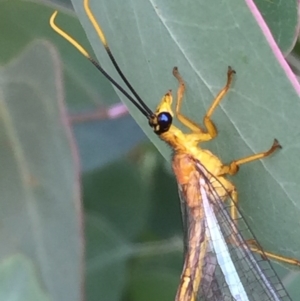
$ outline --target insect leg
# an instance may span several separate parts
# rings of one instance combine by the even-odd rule
[[[198,141],[207,141],[213,139],[217,134],[217,129],[215,125],[211,119],[211,116],[220,102],[226,94],[230,87],[235,71],[230,67],[228,67],[227,76],[227,80],[226,84],[218,94],[211,105],[206,114],[203,121],[206,129],[202,129],[201,126],[196,123],[181,113],[181,107],[184,94],[185,90],[185,84],[179,72],[177,67],[173,67],[173,75],[177,80],[179,84],[177,92],[177,97],[176,108],[175,112],[177,117],[179,121],[191,130],[194,134],[199,135]]]
[[[181,113],[181,107],[184,94],[185,90],[185,84],[179,72],[177,67],[174,67],[172,72],[174,76],[177,80],[178,81],[177,98],[176,104],[175,113],[179,121],[191,130],[192,132],[197,133],[203,133],[204,135],[204,130],[196,123]]]
[[[269,156],[277,150],[281,148],[281,146],[275,138],[272,147],[267,151],[252,155],[238,160],[232,161],[229,165],[223,166],[222,170],[223,174],[222,175],[228,174],[233,175],[238,172],[238,169],[240,165],[257,160],[264,158]],[[293,265],[300,266],[300,261],[296,259],[287,257],[269,252],[263,250],[258,242],[253,239],[246,241],[248,246],[252,251],[264,256],[268,257],[269,259],[274,260]],[[236,222],[238,217],[237,209],[238,197],[235,187],[226,181],[223,180],[222,183],[228,192],[232,203],[231,207],[230,214],[234,222]]]
[[[299,268],[300,266],[300,261],[294,258],[287,257],[262,250],[260,246],[256,240],[252,239],[251,240],[247,240],[247,244],[252,251],[267,257],[270,259],[285,263],[298,266]]]
[[[232,220],[236,223],[238,215],[237,214],[237,210],[236,205],[238,202],[238,194],[235,186],[229,181],[225,178],[223,177],[218,178],[218,180],[221,184],[221,186],[219,187],[215,187],[216,191],[219,195],[224,195],[224,190],[226,193],[226,197],[223,197],[224,200],[229,198],[230,204],[230,213]]]
[[[232,161],[229,165],[223,165],[219,172],[218,176],[223,176],[227,174],[231,175],[235,175],[238,171],[240,165],[254,161],[264,158],[268,156],[269,156],[276,151],[276,150],[281,148],[281,146],[275,138],[273,144],[269,150],[256,154],[252,155],[236,160]],[[235,189],[231,192],[230,191],[230,196],[236,205],[237,205],[238,201],[237,193]],[[237,210],[236,206],[231,206],[231,216],[235,221],[237,217]]]
[[[211,117],[217,107],[220,103],[221,101],[227,93],[231,85],[233,78],[233,77],[236,72],[229,65],[227,73],[227,80],[226,84],[221,90],[215,98],[212,104],[204,117],[203,121],[208,133],[210,134],[213,139],[217,134],[217,129],[212,120],[211,121]]]
[[[251,250],[252,251],[259,254],[263,257],[266,257],[270,259],[288,264],[294,265],[300,267],[300,261],[294,258],[287,257],[270,252],[263,250],[263,249],[259,243],[255,240],[253,239],[249,239],[251,240],[246,240],[246,242],[248,246]],[[234,223],[233,228],[237,227],[238,215],[237,209],[238,197],[237,191],[234,185],[230,182],[224,178],[219,178],[220,183],[222,184],[222,188],[225,188],[228,194],[230,202],[231,202],[230,207],[230,213],[233,223]],[[232,244],[236,244],[234,233],[233,234],[230,238]]]
[[[240,165],[244,164],[264,158],[269,156],[275,152],[277,150],[282,148],[277,139],[274,139],[273,145],[272,145],[270,149],[264,152],[259,153],[252,155],[236,160],[232,161],[229,165],[224,165],[221,169],[219,175],[226,175],[224,174],[234,175],[238,172],[239,168]]]

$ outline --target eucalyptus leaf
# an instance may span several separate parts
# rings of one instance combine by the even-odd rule
[[[300,241],[299,237],[300,217],[300,174],[299,170],[300,130],[299,118],[300,106],[299,97],[300,87],[271,36],[265,34],[257,23],[245,2],[236,0],[226,1],[192,1],[166,0],[162,2],[141,0],[132,2],[91,1],[92,10],[103,28],[113,53],[124,72],[150,108],[154,109],[165,92],[172,87],[175,92],[177,84],[171,73],[173,66],[177,65],[187,85],[186,97],[182,111],[191,118],[200,122],[214,97],[225,83],[227,66],[231,65],[237,73],[233,86],[213,117],[219,129],[219,137],[205,146],[209,148],[226,162],[268,149],[276,137],[284,148],[272,157],[242,167],[239,173],[234,180],[238,189],[241,209],[261,244],[267,250],[290,256],[300,258]],[[82,1],[73,0],[73,4],[97,56],[101,64],[116,78],[118,77],[83,9]],[[153,134],[144,117],[124,97],[120,95],[139,124],[164,156],[170,160],[170,150]]]
[[[50,301],[49,297],[43,290],[40,282],[37,276],[34,265],[30,260],[30,259],[20,254],[17,254],[10,257],[6,257],[0,264],[0,299],[8,301]]]
[[[128,272],[127,267],[127,261],[131,258],[132,252],[131,246],[103,215],[96,214],[89,212],[86,217],[86,227],[85,232],[87,243],[87,251],[86,256],[87,260],[86,275],[86,296],[89,301],[99,300],[106,301],[120,300],[126,283],[126,277]]]
[[[255,0],[257,7],[260,11],[264,19],[271,31],[277,43],[282,51],[287,54],[291,51],[295,44],[299,33],[299,19],[298,14],[299,4],[297,0],[290,0],[286,1],[274,0],[270,1],[260,0]],[[248,2],[252,2],[251,0]]]
[[[48,42],[40,41],[32,44],[7,66],[1,68],[0,72],[1,124],[0,137],[1,179],[0,183],[1,195],[1,225],[0,229],[1,249],[1,263],[7,261],[10,256],[16,253],[21,253],[29,265],[34,265],[37,277],[23,283],[25,287],[17,285],[18,278],[12,277],[7,283],[10,289],[14,291],[15,296],[13,300],[22,299],[26,287],[29,296],[33,298],[35,287],[41,287],[43,291],[38,294],[47,296],[53,300],[81,300],[82,274],[83,265],[82,261],[83,255],[82,229],[80,205],[80,189],[78,183],[78,160],[65,113],[63,101],[63,90],[61,84],[61,72],[58,55],[53,47]],[[12,274],[17,263],[11,264]],[[20,264],[24,264],[23,259]]]

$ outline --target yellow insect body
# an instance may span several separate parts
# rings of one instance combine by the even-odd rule
[[[172,72],[179,82],[177,105],[176,106],[176,115],[180,121],[190,129],[191,133],[186,134],[172,124],[170,126],[167,131],[161,132],[159,125],[159,116],[163,116],[167,113],[172,118],[174,114],[171,106],[173,101],[172,95],[170,91],[163,97],[155,112],[154,117],[150,120],[150,124],[159,135],[161,139],[171,146],[174,151],[173,156],[172,165],[179,187],[183,202],[189,212],[189,221],[185,226],[187,231],[185,257],[184,265],[175,301],[193,301],[197,298],[201,281],[205,276],[203,273],[204,262],[207,251],[208,239],[205,228],[205,217],[200,190],[200,177],[205,178],[205,181],[209,181],[211,185],[211,191],[207,190],[208,195],[214,193],[223,201],[231,197],[231,200],[237,202],[237,194],[235,186],[225,178],[226,174],[235,174],[238,170],[239,165],[267,156],[281,146],[276,140],[269,151],[245,158],[237,161],[233,161],[230,165],[224,165],[219,158],[209,151],[199,147],[199,143],[213,139],[217,134],[217,129],[210,118],[216,108],[228,90],[234,73],[235,73],[230,67],[228,70],[228,77],[226,85],[219,93],[205,117],[204,121],[207,131],[180,113],[180,109],[185,87],[184,83],[176,67]],[[199,172],[196,164],[204,166],[204,174]],[[236,216],[235,206],[232,206],[232,215]]]

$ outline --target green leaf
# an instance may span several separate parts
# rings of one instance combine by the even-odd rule
[[[149,191],[150,181],[146,181],[147,176],[141,177],[141,173],[137,164],[133,164],[123,160],[111,164],[104,168],[85,174],[83,178],[84,196],[84,200],[85,208],[88,213],[86,226],[87,256],[87,275],[86,288],[88,300],[99,300],[108,301],[119,300],[123,294],[130,273],[129,262],[137,252],[134,242],[137,238],[147,231],[146,225],[149,217],[152,211],[150,202]]]
[[[8,65],[0,70],[1,83],[0,88],[1,107],[0,112],[0,137],[1,179],[0,183],[1,195],[1,222],[0,233],[2,250],[0,259],[4,262],[8,257],[17,252],[22,254],[34,264],[40,284],[35,283],[44,289],[43,294],[49,296],[53,300],[81,300],[82,270],[82,249],[80,200],[78,180],[78,160],[68,125],[63,102],[63,92],[61,84],[61,72],[58,62],[58,56],[54,49],[48,42],[40,41],[32,44],[13,61]],[[15,298],[21,298],[25,288],[16,286],[17,279],[11,278],[10,287],[14,288]],[[32,282],[28,282],[27,290],[31,291]]]
[[[179,282],[178,277],[175,276],[173,271],[164,270],[158,266],[156,268],[149,271],[149,267],[146,271],[138,271],[134,276],[132,280],[132,286],[129,292],[130,300],[135,301],[141,300],[145,301],[158,300],[173,300],[175,296],[176,289]],[[149,294],[149,287],[156,288],[152,290],[151,294]]]
[[[254,0],[257,6],[271,31],[274,38],[282,51],[287,54],[291,51],[295,44],[299,31],[298,25],[299,21],[298,14],[298,9],[299,5],[297,0],[284,1],[276,0],[269,1],[263,0]]]
[[[99,300],[106,301],[120,300],[126,283],[127,269],[127,263],[133,253],[130,243],[125,239],[124,239],[119,231],[113,227],[111,223],[102,215],[89,212],[86,217],[85,232],[87,244],[86,261],[87,261],[86,280],[86,296],[89,301]]]
[[[49,297],[45,293],[40,285],[41,285],[36,273],[34,265],[29,259],[22,255],[17,254],[10,257],[6,257],[0,264],[0,299],[8,301],[12,300],[17,301],[50,301]],[[12,291],[12,287],[14,288]]]
[[[183,112],[191,118],[200,122],[214,97],[225,83],[227,66],[231,65],[237,72],[236,78],[230,91],[213,117],[219,129],[219,138],[204,146],[209,148],[226,162],[269,149],[275,136],[284,148],[270,158],[243,166],[234,180],[238,190],[241,209],[258,239],[266,250],[300,258],[300,243],[298,232],[300,225],[300,191],[299,154],[300,146],[298,142],[300,130],[299,116],[300,106],[299,100],[300,88],[292,73],[275,45],[270,46],[271,38],[266,38],[245,3],[237,0],[222,2],[193,1],[189,3],[171,0],[161,2],[145,1],[129,2],[91,1],[91,7],[102,26],[116,59],[132,84],[141,95],[149,107],[154,109],[165,92],[172,87],[175,92],[177,84],[171,73],[173,66],[177,65],[187,84],[186,98],[183,107]],[[73,0],[73,4],[101,64],[116,78],[116,74],[101,44],[83,10],[82,1]],[[163,155],[170,160],[170,150],[153,134],[144,117],[133,106],[129,105],[132,114]],[[123,97],[124,102],[128,104],[127,100]]]
[[[84,194],[85,206],[86,210],[103,215],[108,221],[114,221],[114,225],[122,235],[123,239],[134,239],[142,232],[146,223],[150,207],[150,199],[148,191],[149,186],[141,176],[137,165],[122,161],[117,161],[101,169],[88,173],[83,176]]]

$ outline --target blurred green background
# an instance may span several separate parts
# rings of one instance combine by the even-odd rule
[[[69,1],[10,1],[0,1],[0,26],[2,35],[0,40],[1,80],[1,171],[1,211],[0,234],[1,243],[0,300],[81,300],[84,293],[87,300],[115,301],[120,300],[173,300],[182,268],[182,239],[181,216],[176,184],[169,165],[128,113],[113,118],[107,115],[114,104],[120,104],[119,97],[109,83],[73,48],[49,28],[48,21],[53,9],[59,9],[59,25],[73,35],[92,53],[90,45]],[[296,0],[283,7],[281,1],[268,7],[267,1],[256,1],[282,50],[286,53],[292,48],[297,21]],[[287,242],[294,238],[290,245],[284,244],[276,247],[290,256],[298,256],[299,228],[292,226],[292,220],[299,216],[298,210],[294,216],[283,218],[284,235],[288,232]],[[163,88],[146,82],[156,96],[150,99],[154,108],[163,93],[174,86],[170,72],[173,65],[168,60],[167,67],[157,76]],[[293,299],[298,300],[300,272],[274,264]],[[243,179],[259,182],[255,175],[256,170],[249,169],[240,178],[238,188],[251,185]],[[296,50],[288,57],[294,71],[300,70]],[[268,147],[274,137],[268,134],[271,140],[260,140],[267,143],[249,149],[262,150]],[[249,152],[234,153],[226,146],[229,161]],[[226,140],[224,136],[222,141],[215,145],[214,151],[221,153]],[[117,15],[104,11],[111,23],[117,23]],[[121,37],[111,35],[108,28],[109,40],[127,39],[118,28]],[[204,110],[189,109],[201,120]],[[288,27],[279,26],[278,18],[289,20]],[[148,64],[154,63],[160,53],[156,51],[149,59]],[[158,146],[166,158],[170,155],[169,149]],[[147,88],[139,86],[141,94],[149,96]],[[126,61],[126,55],[116,50],[117,56]],[[266,177],[277,176],[268,167]],[[299,149],[296,139],[299,132],[295,133],[295,154]],[[276,229],[270,224],[268,231],[272,235]],[[266,243],[273,244],[273,238],[266,237]],[[290,199],[287,192],[278,197]],[[225,74],[220,74],[220,84],[224,81]],[[249,218],[255,225],[255,220],[250,213]],[[137,73],[135,65],[130,72]],[[277,159],[275,155],[271,162],[275,164]],[[224,58],[225,71],[228,63]],[[151,139],[158,139],[152,134]]]

